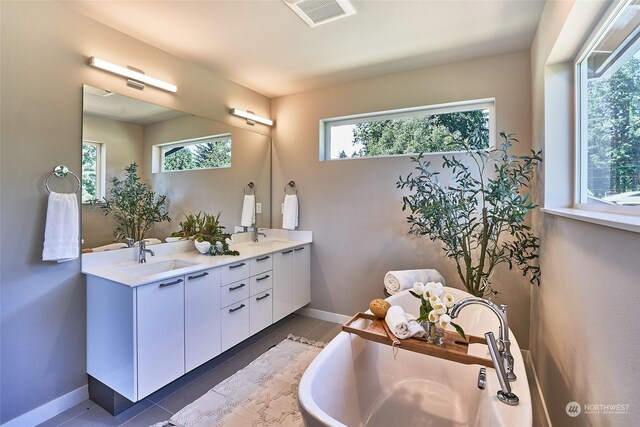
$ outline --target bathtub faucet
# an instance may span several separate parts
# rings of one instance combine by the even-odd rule
[[[455,319],[458,315],[461,309],[469,305],[478,304],[490,309],[496,314],[499,320],[499,338],[497,344],[502,361],[509,381],[515,381],[517,378],[513,371],[514,360],[510,350],[509,332],[506,312],[507,306],[503,305],[498,306],[494,303],[488,300],[478,297],[469,297],[460,301],[453,306],[450,313],[451,318]]]

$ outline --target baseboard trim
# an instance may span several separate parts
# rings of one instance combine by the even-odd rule
[[[295,312],[298,314],[331,322],[343,324],[350,320],[349,316],[344,315],[331,312],[305,307],[298,310]]]
[[[81,387],[40,406],[1,425],[0,427],[20,427],[29,425],[34,426],[44,422],[51,418],[56,416],[89,398],[88,390],[88,386],[85,385]]]
[[[545,399],[543,395],[535,366],[531,357],[531,354],[529,350],[522,350],[523,356],[525,357],[526,361],[529,365],[533,374],[535,385],[538,394],[540,399],[546,420],[548,426],[552,426]]]

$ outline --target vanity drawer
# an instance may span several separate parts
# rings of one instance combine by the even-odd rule
[[[226,307],[237,302],[242,300],[248,298],[250,294],[250,284],[249,280],[242,280],[220,288],[221,296],[221,300],[220,307]]]
[[[222,351],[225,351],[244,340],[250,336],[250,304],[249,299],[245,299],[221,310],[221,333]]]
[[[245,279],[248,279],[250,275],[249,261],[240,261],[221,267],[221,284],[222,286]]]
[[[272,288],[272,271],[270,270],[255,276],[250,277],[250,295],[252,296],[256,294],[260,293]]]
[[[264,329],[272,324],[272,290],[268,288],[268,290],[259,294],[252,296],[249,301],[250,309],[250,334],[252,335]]]
[[[252,259],[249,261],[250,267],[250,275],[253,276],[267,271],[272,270],[272,254],[267,254]]]

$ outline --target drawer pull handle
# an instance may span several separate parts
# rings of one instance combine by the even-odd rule
[[[257,258],[256,261],[258,261],[258,262],[266,260],[270,258],[270,256],[262,256],[264,257]]]
[[[283,251],[282,254],[288,254],[294,251],[292,250],[285,250],[287,251]]]
[[[294,251],[300,251],[304,249],[304,247],[302,247],[294,249]]]
[[[269,294],[268,293],[260,297],[256,297],[256,301],[259,301],[269,297],[271,295]]]
[[[162,283],[158,286],[161,288],[162,288],[174,285],[183,282],[183,280],[181,279],[177,279],[177,280],[170,282]]]
[[[232,287],[229,288],[229,291],[231,291],[239,289],[247,285],[243,283],[242,284]]]
[[[202,273],[197,275],[188,276],[189,281],[190,280],[205,277],[209,275],[209,273],[207,272]]]
[[[261,281],[266,279],[270,277],[270,275],[266,275],[262,277],[256,279],[256,281]]]
[[[229,309],[229,313],[232,313],[245,307],[244,303],[243,305],[242,303],[241,305],[235,308]]]
[[[231,266],[230,264],[229,269],[233,269],[241,267],[247,265],[243,262],[238,264],[232,265]]]

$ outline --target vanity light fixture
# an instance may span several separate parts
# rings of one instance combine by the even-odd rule
[[[96,57],[92,56],[89,60],[88,64],[92,66],[127,78],[127,84],[132,87],[142,90],[145,84],[159,88],[173,93],[177,92],[177,86],[146,75],[143,72],[128,68],[122,67]]]
[[[236,108],[230,108],[230,114],[247,119],[247,124],[253,125],[255,121],[256,122],[269,126],[273,126],[273,121],[269,119],[256,115],[253,112],[241,110]]]

